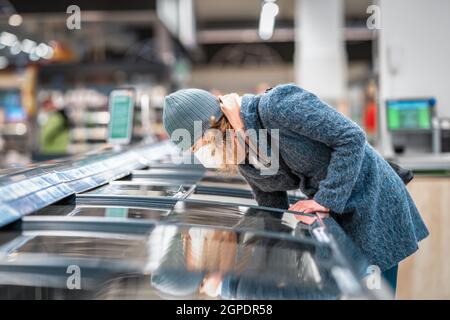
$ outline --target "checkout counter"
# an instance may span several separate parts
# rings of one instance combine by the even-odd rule
[[[433,98],[411,98],[409,99],[391,99],[386,101],[387,127],[395,156],[394,161],[398,163],[403,167],[413,170],[416,174],[440,176],[450,174],[450,119],[437,117],[437,101]]]
[[[168,161],[173,146],[165,143],[112,150],[52,163],[46,163],[22,170],[3,172],[0,181],[0,298],[5,299],[305,299],[383,299],[392,297],[388,289],[368,290],[364,278],[368,265],[333,219],[312,214],[303,214],[257,206],[247,185],[240,176],[226,177],[218,172],[205,170],[199,165],[177,165]],[[290,201],[295,202],[301,195],[291,192]]]

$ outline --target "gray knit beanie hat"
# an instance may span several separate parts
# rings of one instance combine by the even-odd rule
[[[197,89],[183,89],[175,92],[165,97],[163,116],[163,122],[165,129],[174,144],[183,150],[189,149],[205,132],[210,126],[210,119],[213,117],[218,120],[222,114],[218,100],[215,96],[205,90]],[[181,138],[178,133],[172,136],[173,132],[178,129],[184,129],[187,136]],[[193,130],[195,121],[199,122],[197,125],[199,129],[201,123],[201,130]]]

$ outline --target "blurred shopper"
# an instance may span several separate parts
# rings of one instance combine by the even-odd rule
[[[52,99],[48,98],[43,103],[43,113],[39,116],[39,121],[41,125],[40,136],[40,153],[45,156],[49,156],[50,158],[62,156],[66,155],[69,142],[70,142],[70,122],[65,110],[56,106]]]
[[[379,267],[395,291],[398,263],[419,249],[417,243],[428,235],[428,231],[400,176],[401,169],[397,172],[367,143],[365,134],[359,126],[309,92],[292,84],[277,86],[263,94],[257,95],[247,94],[241,97],[236,94],[229,94],[217,98],[202,89],[187,89],[178,91],[166,97],[163,118],[165,128],[174,143],[184,150],[192,150],[208,168],[211,164],[209,159],[214,158],[214,165],[224,167],[227,153],[235,154],[241,145],[239,138],[248,129],[279,129],[279,142],[271,147],[279,150],[279,170],[271,175],[263,175],[257,162],[250,163],[249,157],[234,163],[251,187],[259,205],[293,210],[308,213],[317,212],[328,213],[339,223],[370,263]],[[299,189],[311,199],[299,201],[290,207],[286,191]],[[211,128],[219,129],[224,139],[212,139],[208,134]],[[230,128],[234,132],[235,143],[222,144]],[[201,132],[195,129],[195,120],[201,123]],[[188,134],[181,138],[177,129],[181,129]],[[247,135],[244,140],[248,146],[251,142]]]

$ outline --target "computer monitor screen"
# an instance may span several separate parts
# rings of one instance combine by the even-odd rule
[[[435,99],[405,99],[403,100],[389,100],[386,102],[387,110],[387,115],[388,129],[393,131],[416,130],[432,130],[432,119],[435,103]]]

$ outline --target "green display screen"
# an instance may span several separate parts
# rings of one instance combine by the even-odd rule
[[[126,94],[111,94],[110,99],[110,115],[109,140],[130,140],[133,112],[133,101],[131,93],[124,92]]]
[[[431,128],[432,108],[434,104],[432,100],[424,99],[422,100],[405,100],[387,101],[387,107],[388,129],[391,130],[430,130]]]

